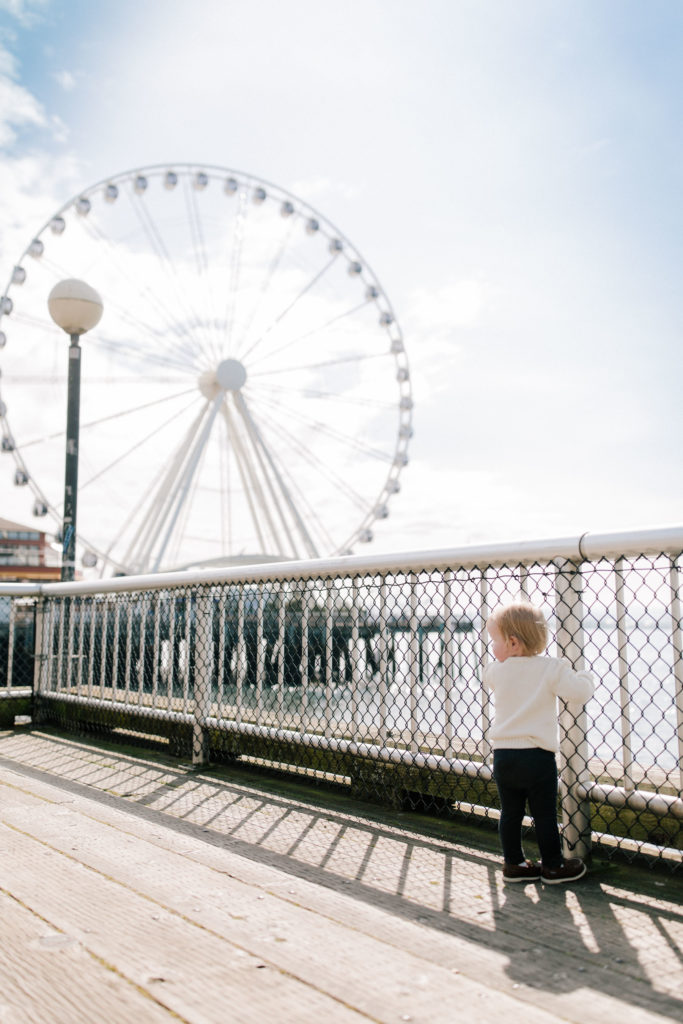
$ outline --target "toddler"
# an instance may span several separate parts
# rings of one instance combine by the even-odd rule
[[[497,608],[486,623],[495,661],[485,667],[482,682],[495,696],[495,713],[490,735],[494,753],[493,772],[501,804],[499,832],[504,858],[503,877],[505,882],[525,882],[541,879],[548,884],[572,882],[585,875],[586,867],[580,858],[564,859],[557,820],[558,774],[555,754],[559,749],[557,697],[582,704],[593,694],[593,676],[587,671],[574,671],[566,660],[541,656],[548,643],[548,628],[542,612],[530,604],[520,602]],[[534,863],[524,857],[521,836],[526,802],[534,822],[542,863]]]

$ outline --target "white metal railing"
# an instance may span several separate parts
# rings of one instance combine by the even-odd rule
[[[679,556],[683,548],[683,527],[650,531],[370,557],[350,557],[61,584],[1,585],[0,597],[36,601],[36,690],[45,701],[71,702],[192,724],[195,762],[204,760],[208,731],[296,744],[299,748],[351,755],[379,763],[448,772],[483,783],[490,782],[490,706],[480,681],[488,650],[480,627],[495,604],[524,594],[545,609],[554,639],[550,649],[595,672],[596,696],[576,718],[565,709],[561,716],[564,838],[572,851],[585,852],[591,840],[590,804],[603,810],[605,829],[592,827],[594,840],[681,859],[683,732],[683,663]],[[636,823],[632,835],[614,835],[610,821],[625,809]],[[13,690],[12,665],[16,631],[10,612],[5,691]],[[461,806],[478,807],[476,795]]]

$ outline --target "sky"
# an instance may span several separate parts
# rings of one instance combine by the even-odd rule
[[[132,0],[0,0],[0,279],[6,280],[31,237],[65,201],[84,187],[127,169],[183,161],[235,168],[275,183],[322,211],[362,253],[380,280],[402,328],[412,382],[414,435],[400,490],[366,553],[411,551],[678,525],[682,521],[683,481],[680,465],[683,298],[681,287],[683,139],[683,6],[676,0],[423,0],[422,4],[400,0]],[[8,466],[0,478],[1,515],[25,520]]]

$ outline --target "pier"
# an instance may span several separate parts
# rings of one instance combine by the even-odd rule
[[[683,649],[679,563],[683,529],[624,537],[620,535],[369,559],[352,558],[69,583],[4,585],[0,659],[0,1021],[77,1024],[103,1021],[276,1022],[341,1021],[488,1022],[635,1024],[683,1019]],[[480,677],[487,655],[482,625],[494,604],[522,593],[546,608],[553,637],[551,651],[594,671],[597,697],[579,712],[560,709],[560,820],[566,856],[585,856],[590,873],[575,886],[503,885],[497,833],[497,798],[491,777],[490,708]],[[529,819],[526,853],[536,854]]]
[[[588,876],[575,886],[503,886],[495,833],[451,822],[388,811],[272,774],[222,767],[198,769],[154,751],[139,752],[50,730],[16,728],[0,733],[0,833],[1,867],[0,1020],[73,1024],[185,1021],[194,1022],[414,1022],[420,1024],[504,1021],[644,1024],[683,1019],[683,879],[680,874],[595,860]]]

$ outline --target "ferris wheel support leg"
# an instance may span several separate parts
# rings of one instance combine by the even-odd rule
[[[272,539],[277,550],[282,550],[282,546],[278,532],[265,499],[259,478],[251,461],[248,457],[241,439],[234,425],[226,402],[224,413],[232,446],[247,497],[252,518],[262,546],[262,550],[267,550],[263,540],[263,534],[258,514],[251,496],[252,492],[257,501]],[[250,488],[245,484],[248,476]]]
[[[255,456],[255,461],[260,470],[275,511],[294,557],[299,558],[300,554],[282,509],[278,495],[268,470],[268,465],[264,460],[263,455],[267,455],[259,435],[257,428],[248,412],[246,405],[240,393],[236,391],[234,398],[237,409],[244,423],[247,434],[247,438],[250,442]]]
[[[200,457],[209,437],[213,423],[223,401],[223,394],[219,393],[214,402],[200,436],[191,454],[176,488],[171,498],[171,506],[175,505],[162,543],[158,551],[152,569],[153,573],[158,571],[180,513],[188,494]]]
[[[168,513],[171,492],[175,481],[181,471],[182,466],[196,436],[206,412],[205,407],[194,420],[161,483],[148,513],[142,521],[133,538],[125,555],[126,564],[134,564],[139,571],[145,571],[149,568],[150,553],[156,536],[158,535]]]
[[[266,546],[261,525],[254,504],[251,491],[249,486],[248,473],[244,463],[244,454],[236,434],[228,408],[226,403],[223,410],[228,440],[228,444],[232,446],[238,471],[249,509],[262,551],[266,551]]]
[[[279,472],[271,454],[265,443],[257,426],[253,419],[241,394],[235,393],[235,401],[238,409],[244,420],[256,451],[263,453],[287,506],[291,513],[307,550],[309,557],[317,558],[319,555],[315,545],[306,528],[303,520],[292,498],[290,493]],[[275,496],[273,497],[286,530],[286,522]],[[296,551],[296,546],[287,530],[290,542]]]

